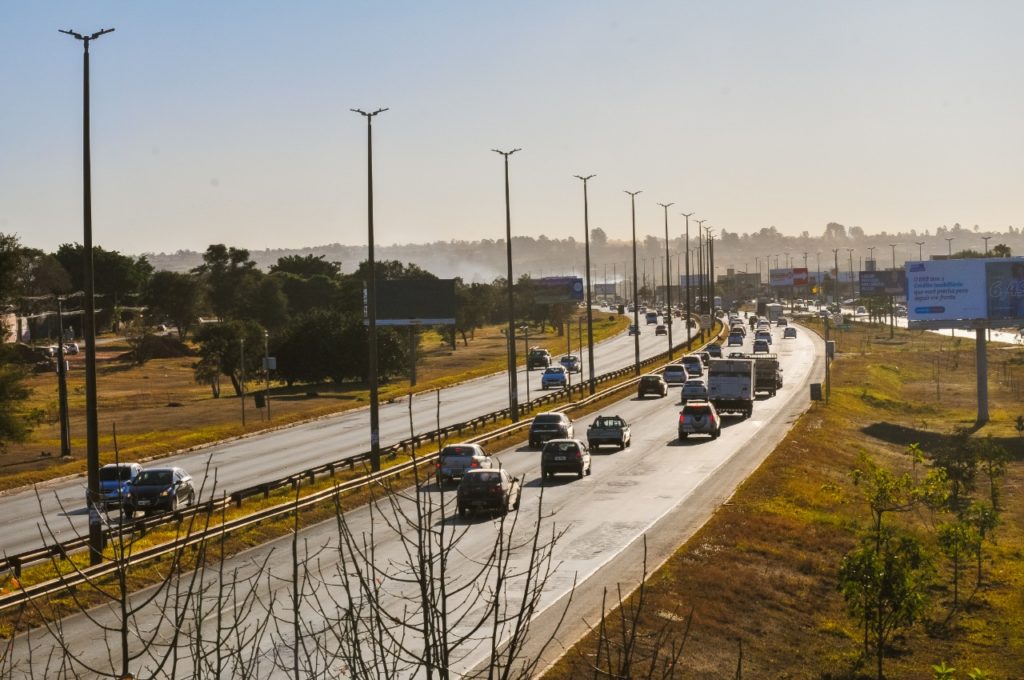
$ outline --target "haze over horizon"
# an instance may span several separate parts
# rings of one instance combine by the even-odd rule
[[[1021,223],[1024,86],[1016,70],[1024,51],[1016,33],[1024,18],[1024,5],[1012,2],[716,3],[635,2],[399,3],[310,3],[285,8],[265,3],[203,3],[192,0],[164,6],[126,2],[20,4],[4,7],[3,41],[5,106],[0,108],[0,232],[18,234],[25,245],[53,251],[60,243],[81,242],[81,44],[56,31],[116,28],[91,48],[94,240],[96,245],[132,253],[196,250],[218,241],[254,249],[366,244],[366,124],[349,108],[391,108],[374,122],[375,227],[377,244],[504,238],[503,168],[495,149],[523,148],[510,161],[513,235],[582,238],[582,186],[573,174],[590,174],[590,223],[615,239],[629,238],[629,190],[643,189],[637,201],[637,234],[662,234],[662,202],[675,202],[669,213],[673,237],[683,230],[682,212],[695,212],[716,228],[746,234],[774,224],[783,235],[820,234],[829,221],[860,227],[869,234],[959,224],[999,232]]]

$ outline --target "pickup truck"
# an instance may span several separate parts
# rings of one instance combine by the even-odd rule
[[[742,358],[727,358],[725,359],[711,359],[708,371],[708,399],[719,413],[738,413],[745,417],[752,416],[754,397],[754,360]]]
[[[587,437],[588,447],[592,450],[604,445],[615,445],[621,450],[630,445],[630,428],[624,419],[618,416],[603,416],[599,415],[587,429]]]

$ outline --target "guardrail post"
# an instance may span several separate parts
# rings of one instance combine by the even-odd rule
[[[13,568],[13,572],[16,578],[20,579],[22,571],[22,564],[20,559],[16,558],[11,558],[9,561]]]

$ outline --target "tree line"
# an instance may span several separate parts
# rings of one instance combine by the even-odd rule
[[[145,363],[154,344],[146,341],[160,324],[174,329],[180,341],[192,340],[199,356],[194,366],[195,380],[210,386],[213,397],[220,397],[222,380],[240,394],[243,376],[259,376],[265,351],[277,358],[276,378],[288,384],[368,380],[368,337],[363,310],[363,290],[370,277],[368,263],[362,261],[352,274],[342,273],[342,265],[321,255],[287,255],[263,272],[245,249],[214,243],[203,252],[202,263],[186,272],[156,271],[145,256],[135,257],[97,247],[93,251],[98,332],[110,330],[127,336],[137,362]],[[0,307],[19,316],[48,316],[44,334],[56,339],[56,297],[65,296],[66,326],[80,336],[82,330],[73,312],[82,305],[84,248],[79,244],[63,244],[53,253],[22,246],[16,236],[0,234]],[[507,321],[506,279],[499,278],[490,283],[466,283],[456,278],[456,326],[438,329],[449,343],[467,346],[477,328]],[[12,348],[6,347],[0,377],[0,441],[23,439],[32,423],[19,405],[27,395],[22,384],[25,368],[13,360]],[[384,380],[406,374],[421,332],[381,326],[378,330],[378,376]],[[522,276],[514,287],[516,322],[560,327],[574,308],[573,304],[537,304],[530,276]],[[388,260],[376,263],[377,280],[437,278],[434,274],[412,263]]]

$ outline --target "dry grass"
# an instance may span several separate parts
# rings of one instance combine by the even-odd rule
[[[695,609],[682,677],[734,677],[741,639],[743,647],[743,678],[859,678],[860,638],[835,587],[837,570],[842,555],[856,543],[856,530],[867,521],[867,510],[849,475],[861,451],[892,468],[907,468],[906,446],[918,441],[926,452],[945,440],[956,426],[971,426],[975,417],[973,345],[933,334],[897,332],[895,345],[878,328],[857,328],[840,334],[831,405],[817,403],[800,419],[774,453],[702,529],[649,579],[647,630],[666,621],[652,612]],[[1019,394],[1024,371],[1017,372],[1014,383],[990,371],[990,422],[973,436],[991,435],[1010,450],[1012,458],[1005,484],[1006,506],[994,545],[986,546],[986,581],[948,628],[917,626],[898,641],[885,669],[890,678],[931,678],[930,666],[944,660],[964,671],[978,666],[998,678],[1020,678],[1024,664],[1024,446],[1012,423],[1024,410]],[[593,653],[594,636],[580,642],[546,677],[558,680],[593,676],[580,655]],[[951,596],[944,579],[931,591],[930,621],[942,621],[948,613]],[[991,349],[990,364],[1020,360],[1020,350]],[[934,539],[919,516],[902,518],[934,547]],[[936,368],[941,398],[936,400]]]
[[[272,390],[271,421],[247,399],[245,428],[241,424],[241,403],[225,380],[221,399],[212,399],[210,388],[194,383],[191,358],[157,359],[138,368],[119,358],[129,347],[104,344],[98,354],[97,383],[101,462],[113,461],[115,429],[121,460],[142,460],[166,455],[224,439],[323,416],[368,404],[368,391],[364,385],[351,383],[294,386],[274,385]],[[33,392],[29,406],[45,410],[45,421],[24,444],[10,444],[0,452],[0,491],[85,471],[84,354],[73,356],[68,381],[72,460],[61,460],[56,379],[50,374],[35,374],[28,380]],[[505,369],[505,344],[500,325],[479,329],[465,347],[459,339],[455,351],[432,331],[424,332],[420,345],[416,387],[411,389],[407,380],[395,380],[381,385],[381,400],[394,399],[419,390],[429,391]],[[594,315],[595,342],[624,331],[630,319],[605,313]],[[548,328],[546,334],[532,328],[530,343],[546,346],[554,353],[564,351],[565,338]],[[262,385],[251,383],[248,390],[262,390]],[[572,338],[574,351],[578,350],[575,332]]]

